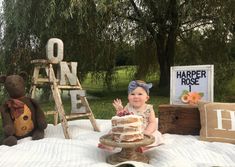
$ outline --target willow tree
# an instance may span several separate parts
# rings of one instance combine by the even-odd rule
[[[170,66],[175,64],[176,56],[176,44],[183,41],[185,45],[191,43],[186,41],[190,35],[196,31],[201,33],[203,39],[210,37],[211,32],[226,42],[230,39],[226,38],[231,34],[231,24],[234,23],[234,0],[199,0],[195,1],[191,0],[39,0],[4,0],[4,18],[4,35],[3,46],[5,62],[9,73],[15,71],[24,70],[29,71],[30,68],[29,61],[36,58],[45,58],[45,46],[48,39],[52,37],[56,37],[62,39],[65,45],[65,61],[78,61],[79,73],[83,77],[89,70],[95,74],[102,74],[97,76],[103,78],[110,87],[112,79],[116,53],[116,44],[124,42],[136,47],[138,57],[136,58],[139,71],[147,73],[150,66],[154,67],[153,61],[159,66],[160,76],[159,86],[169,88]],[[192,55],[196,55],[194,49]],[[211,60],[216,60],[211,56]],[[203,58],[199,60],[206,61]],[[200,54],[206,56],[208,54]],[[219,54],[217,58],[221,58]]]
[[[4,27],[4,38],[3,40],[5,64],[10,64],[6,68],[7,73],[15,73],[22,70],[30,71],[30,60],[38,58],[45,58],[45,47],[48,39],[53,37],[60,38],[64,43],[64,56],[65,61],[77,61],[79,70],[78,74],[82,77],[88,72],[93,72],[101,77],[106,81],[105,83],[110,87],[112,79],[113,73],[115,50],[113,38],[108,32],[110,19],[108,11],[103,10],[99,10],[99,6],[92,0],[61,0],[23,0],[19,1],[11,0],[4,0],[3,4],[4,15],[3,13]]]
[[[169,88],[170,71],[170,67],[175,64],[176,46],[177,42],[182,41],[189,32],[200,31],[204,38],[208,37],[206,33],[208,29],[213,30],[218,30],[215,32],[224,34],[224,36],[228,36],[231,32],[231,23],[234,23],[234,11],[233,7],[235,2],[232,0],[225,1],[221,0],[214,1],[202,0],[195,1],[191,0],[125,0],[120,1],[112,0],[115,5],[114,12],[118,18],[122,20],[122,25],[124,22],[128,29],[122,27],[123,34],[132,36],[127,40],[132,40],[132,43],[138,42],[144,39],[151,39],[154,43],[153,48],[156,48],[155,54],[157,62],[155,63],[159,64],[160,76],[159,86]],[[146,54],[142,58],[142,60],[146,59],[149,60],[149,65],[151,65],[153,59],[148,57]],[[223,38],[225,42],[227,39]],[[141,64],[144,61],[140,61]],[[139,69],[143,71],[143,68]]]

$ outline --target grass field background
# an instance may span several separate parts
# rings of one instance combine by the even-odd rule
[[[124,106],[127,102],[127,88],[129,83],[132,79],[135,71],[135,67],[127,67],[120,67],[116,69],[115,76],[113,82],[113,87],[111,91],[107,90],[104,86],[102,79],[93,79],[91,75],[88,75],[86,79],[81,83],[83,89],[86,90],[86,96],[91,109],[96,119],[109,119],[115,115],[115,111],[112,105],[113,100],[117,98],[121,99]],[[153,105],[157,116],[157,108],[159,104],[165,104],[169,103],[169,97],[157,96],[157,86],[158,76],[151,75],[144,81],[153,83],[153,87],[150,91],[150,98],[149,103]],[[40,104],[44,112],[53,111],[55,106],[53,99],[47,100],[43,96],[35,98]],[[69,95],[68,97],[68,92],[64,91],[62,93],[62,99],[64,107],[66,113],[69,114],[71,109],[71,101]],[[53,124],[54,120],[53,119],[53,115],[46,115],[48,123]],[[0,126],[0,140],[2,137],[2,126]],[[88,119],[86,117],[78,119]],[[40,92],[40,90],[37,91]]]
[[[115,72],[115,76],[113,82],[113,87],[111,91],[106,89],[101,79],[93,79],[90,73],[85,80],[81,84],[84,90],[86,90],[86,95],[89,105],[93,112],[96,119],[109,119],[115,115],[115,111],[112,105],[113,100],[117,98],[121,99],[125,106],[127,102],[127,88],[130,81],[134,78],[133,75],[136,69],[133,67],[127,66],[129,67],[118,67]],[[159,96],[163,90],[158,90],[157,85],[159,78],[157,74],[146,77],[148,78],[144,81],[153,83],[153,88],[150,89],[150,99],[147,103],[153,104],[156,115],[158,117],[158,106],[161,104],[169,104],[169,96]],[[43,96],[39,97],[36,97],[41,106],[44,112],[55,110],[54,109],[55,104],[53,99],[47,100]],[[71,100],[66,91],[63,91],[62,95],[62,99],[64,107],[66,113],[69,114],[71,109]],[[233,86],[230,85],[235,85],[235,79],[234,81],[228,85],[229,92],[234,92]],[[47,120],[51,125],[54,121],[52,115],[47,115]],[[0,140],[2,137],[2,126],[0,126]],[[1,98],[4,98],[3,94],[1,94]],[[219,98],[215,96],[215,101]],[[88,119],[86,117],[78,119]],[[233,102],[235,98],[231,98]]]
[[[121,99],[124,106],[127,102],[127,88],[130,81],[132,80],[133,76],[134,67],[121,67],[117,68],[114,81],[113,82],[113,89],[110,91],[104,88],[102,80],[96,79],[92,79],[92,75],[88,75],[87,77],[81,84],[84,90],[86,90],[86,95],[89,104],[94,114],[95,118],[100,119],[109,119],[115,115],[115,111],[112,105],[113,100],[117,98]],[[157,96],[156,88],[157,86],[157,80],[158,78],[154,76],[150,76],[145,82],[152,82],[154,86],[150,91],[150,100],[147,102],[153,105],[157,116],[157,109],[159,104],[165,104],[169,103],[169,97]],[[63,91],[63,101],[64,107],[66,112],[69,113],[71,109],[71,104],[70,97],[68,97],[68,92]],[[50,100],[49,102],[41,102],[41,105],[44,111],[50,111],[54,109],[54,101]],[[53,124],[53,117],[48,115],[48,122]]]

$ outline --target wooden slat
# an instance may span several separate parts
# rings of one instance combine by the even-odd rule
[[[53,115],[57,114],[57,111],[47,111],[46,110],[45,115]]]
[[[31,60],[31,62],[29,63],[34,64],[41,64],[39,65],[45,64],[49,64],[49,61],[44,59],[34,59],[36,60]]]
[[[82,87],[75,85],[77,86],[67,85],[58,85],[59,90],[60,89],[71,90],[78,90],[76,89],[80,90],[81,88]]]
[[[46,83],[50,82],[49,79],[50,78],[37,78],[36,84],[39,84]]]
[[[78,114],[74,114],[66,115],[66,119],[69,120],[75,119],[83,117],[87,117],[91,115],[91,113],[76,113]]]

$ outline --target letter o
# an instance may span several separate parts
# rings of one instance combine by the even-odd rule
[[[61,40],[57,38],[52,38],[48,40],[46,47],[46,53],[47,57],[50,62],[50,63],[57,64],[61,61],[63,60],[63,54],[64,46],[62,40]],[[57,46],[57,54],[58,55],[54,56],[54,48],[56,44]]]

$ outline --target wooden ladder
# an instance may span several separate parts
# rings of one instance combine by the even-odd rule
[[[32,98],[35,98],[36,90],[36,88],[44,85],[48,85],[49,83],[55,103],[55,111],[51,111],[46,113],[49,114],[53,114],[54,116],[54,124],[56,125],[58,122],[58,115],[59,115],[65,138],[70,140],[70,135],[68,131],[68,125],[67,120],[71,120],[76,119],[81,117],[85,117],[85,116],[89,118],[93,127],[95,131],[100,131],[98,127],[92,111],[85,96],[80,98],[86,108],[86,112],[84,113],[73,113],[69,115],[66,115],[64,109],[62,101],[60,92],[62,91],[60,90],[81,90],[82,88],[78,79],[78,84],[74,86],[75,85],[69,86],[71,85],[61,85],[57,84],[59,83],[55,76],[53,65],[47,60],[41,59],[37,59],[39,60],[32,60],[31,63],[34,64],[34,68],[32,80],[31,95]],[[44,69],[46,73],[46,77],[41,77],[40,72],[41,69]]]
[[[86,108],[84,113],[71,113],[68,115],[66,115],[66,119],[68,120],[72,120],[82,117],[88,117],[92,125],[94,130],[99,132],[100,130],[97,124],[93,113],[90,107],[86,97],[85,95],[81,95],[83,96],[79,96],[79,97],[81,101],[81,102],[85,108]],[[82,86],[81,85],[79,80],[77,78],[76,80],[76,85],[58,85],[58,88],[61,90],[83,90]]]

